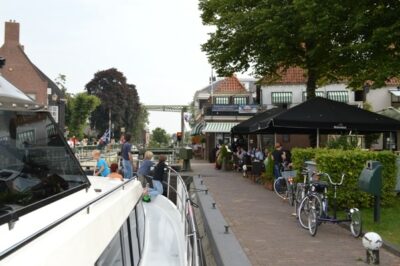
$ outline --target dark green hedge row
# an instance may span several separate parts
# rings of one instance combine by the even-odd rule
[[[295,169],[299,169],[304,165],[304,161],[311,160],[316,160],[318,171],[329,173],[333,181],[340,181],[341,173],[345,174],[343,185],[338,189],[337,198],[338,206],[344,208],[349,207],[369,207],[373,206],[373,196],[358,189],[358,181],[360,173],[365,166],[366,161],[371,160],[379,161],[383,165],[382,176],[383,187],[382,191],[381,206],[393,206],[396,196],[394,192],[396,181],[396,155],[388,151],[375,152],[358,150],[315,149],[309,148],[305,149],[295,148],[292,151],[292,160]],[[329,190],[329,196],[332,200],[333,192],[333,188]]]

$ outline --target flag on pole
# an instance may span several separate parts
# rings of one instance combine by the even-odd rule
[[[105,143],[108,144],[110,141],[111,136],[110,131],[108,128],[104,133],[102,137],[101,136],[101,140]]]

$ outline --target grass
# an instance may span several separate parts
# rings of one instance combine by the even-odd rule
[[[363,232],[375,232],[379,234],[383,239],[383,240],[400,247],[400,197],[396,197],[396,203],[390,208],[381,208],[380,223],[374,223],[374,208],[364,209],[361,210],[363,227]]]

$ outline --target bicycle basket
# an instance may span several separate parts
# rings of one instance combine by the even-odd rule
[[[293,170],[289,171],[283,171],[281,172],[281,176],[286,179],[291,178],[293,178],[297,176],[297,172],[296,170]]]
[[[319,193],[323,193],[328,186],[328,183],[321,181],[317,181],[319,182],[313,182],[312,185],[312,191],[314,191]]]

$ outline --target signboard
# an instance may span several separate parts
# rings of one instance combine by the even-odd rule
[[[257,105],[241,105],[243,106],[239,106],[239,113],[257,113],[258,107]]]

